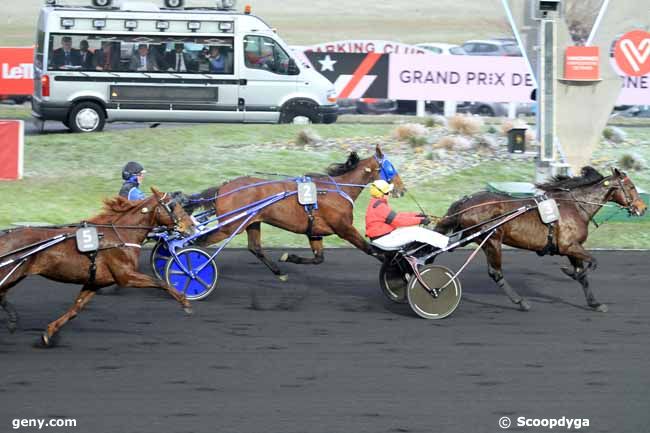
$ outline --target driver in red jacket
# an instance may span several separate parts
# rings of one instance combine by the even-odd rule
[[[447,247],[448,240],[446,236],[419,226],[429,224],[430,220],[425,214],[411,212],[396,212],[391,209],[388,203],[387,196],[393,190],[393,185],[383,180],[375,180],[370,187],[371,199],[366,212],[366,236],[370,238],[375,245],[387,249],[391,249],[405,245],[411,242],[424,242],[439,248]]]

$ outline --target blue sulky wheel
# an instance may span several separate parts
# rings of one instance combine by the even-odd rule
[[[162,242],[158,242],[153,249],[151,254],[150,261],[153,273],[155,277],[162,280],[165,273],[165,268],[169,259],[171,256],[166,244]]]
[[[180,292],[185,294],[189,300],[200,300],[206,297],[216,288],[218,277],[218,270],[215,261],[211,259],[211,255],[207,252],[199,248],[193,247],[181,249],[177,253],[178,262],[173,258],[168,259],[164,273],[166,281]]]

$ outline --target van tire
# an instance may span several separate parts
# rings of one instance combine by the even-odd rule
[[[305,117],[309,118],[310,122],[315,124],[323,122],[321,116],[318,112],[318,105],[312,101],[304,100],[293,100],[288,102],[283,106],[280,117],[279,123],[292,123],[296,117]]]
[[[103,108],[98,104],[94,102],[81,102],[74,105],[68,116],[67,123],[68,127],[74,132],[88,133],[93,132],[101,132],[105,126],[106,116]]]

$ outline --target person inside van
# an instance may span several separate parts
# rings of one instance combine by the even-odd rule
[[[194,67],[191,57],[188,53],[184,51],[184,43],[176,43],[173,51],[168,52],[165,57],[165,62],[169,72],[177,72],[181,73],[191,71],[195,68]]]
[[[153,54],[149,53],[149,49],[147,44],[138,44],[138,52],[131,57],[129,69],[132,71],[158,71],[159,69],[157,62]]]
[[[111,41],[104,41],[102,44],[102,48],[98,50],[94,53],[94,61],[95,69],[99,71],[110,71],[119,70],[119,61],[120,57],[119,46],[115,46]]]
[[[81,58],[78,50],[72,48],[72,38],[68,36],[64,36],[62,39],[62,47],[53,51],[52,56],[52,66],[57,69],[63,69],[81,66]]]
[[[87,40],[82,40],[80,43],[80,48],[79,52],[80,56],[80,63],[83,69],[92,69],[94,63],[93,60],[93,53],[89,49],[89,44]]]
[[[208,54],[207,60],[209,67],[209,73],[225,73],[225,57],[222,55],[218,46],[211,46],[209,56]]]

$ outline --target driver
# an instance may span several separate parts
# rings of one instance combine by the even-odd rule
[[[425,214],[412,212],[396,212],[391,209],[388,203],[388,195],[395,187],[384,180],[375,180],[370,187],[371,199],[366,212],[366,236],[370,238],[376,246],[386,249],[393,249],[415,241],[426,243],[438,248],[443,248],[447,246],[449,239],[445,236],[432,230],[421,227],[418,225],[428,225],[431,221]]]
[[[146,172],[143,166],[137,162],[131,161],[125,165],[122,171],[122,177],[124,182],[119,192],[119,195],[128,199],[129,200],[141,200],[147,197],[145,195],[139,188],[143,181]]]

